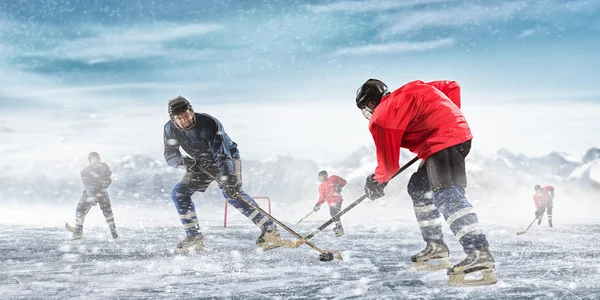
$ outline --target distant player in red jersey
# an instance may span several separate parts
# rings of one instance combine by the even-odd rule
[[[341,211],[343,199],[341,192],[343,187],[347,184],[346,180],[336,175],[328,175],[327,171],[324,170],[319,172],[318,179],[321,183],[318,188],[319,192],[319,198],[313,209],[314,211],[318,211],[321,205],[326,201],[329,206],[331,218]],[[344,233],[341,220],[335,220],[336,225],[333,230],[337,237],[344,235]]]
[[[533,197],[534,202],[536,209],[535,215],[538,220],[538,225],[541,224],[544,212],[547,211],[548,225],[553,228],[552,220],[553,222],[553,200],[555,195],[553,186],[545,186],[542,188],[539,184],[534,186],[535,193]]]
[[[489,249],[488,242],[478,223],[477,217],[465,196],[466,180],[465,158],[469,153],[473,136],[463,114],[460,109],[460,87],[457,82],[448,80],[428,82],[417,80],[408,83],[390,93],[384,83],[376,79],[368,79],[357,91],[356,104],[369,121],[369,128],[376,146],[377,164],[375,172],[366,179],[365,194],[373,200],[384,196],[384,189],[388,181],[399,169],[400,148],[406,148],[416,154],[423,162],[411,178],[408,185],[408,192],[412,199],[415,213],[423,238],[427,243],[426,248],[410,258],[417,267],[423,267],[428,260],[440,260],[439,268],[445,265],[449,256],[449,250],[443,240],[441,223],[438,217],[442,214],[454,234],[459,240],[467,256],[463,261],[448,269],[449,285],[460,285],[494,284],[497,280],[494,272],[495,261]],[[466,274],[479,271],[483,272],[483,279],[474,281],[465,281]]]

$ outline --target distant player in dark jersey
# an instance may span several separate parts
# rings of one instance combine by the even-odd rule
[[[89,165],[80,172],[84,187],[84,190],[76,208],[76,216],[75,227],[71,228],[69,224],[66,224],[68,230],[73,232],[73,239],[82,239],[84,219],[92,206],[99,205],[107,223],[113,238],[118,238],[109,195],[106,189],[111,185],[112,181],[111,177],[112,172],[107,164],[101,161],[100,156],[97,152],[91,152],[88,156]]]

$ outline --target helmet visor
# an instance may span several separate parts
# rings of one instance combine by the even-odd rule
[[[373,102],[371,102],[361,108],[361,111],[364,117],[368,120],[370,120],[371,117],[374,112],[377,105]]]

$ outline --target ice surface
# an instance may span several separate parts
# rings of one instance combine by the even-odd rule
[[[445,285],[445,271],[416,272],[411,269],[408,258],[424,246],[415,223],[407,221],[376,223],[345,223],[347,235],[336,239],[329,227],[311,240],[322,248],[341,251],[345,261],[320,262],[315,251],[304,245],[298,249],[277,249],[262,253],[255,250],[254,242],[259,230],[246,222],[236,222],[225,229],[217,225],[205,226],[207,250],[188,256],[171,255],[169,249],[183,237],[180,226],[138,228],[124,226],[120,230],[122,239],[115,243],[111,241],[105,227],[93,227],[85,230],[83,241],[67,241],[68,234],[61,226],[39,227],[0,225],[0,299],[59,299],[74,298],[97,299],[170,299],[192,297],[199,299],[546,299],[595,299],[600,292],[600,255],[596,247],[600,225],[562,225],[559,220],[555,228],[534,225],[525,235],[517,236],[515,232],[523,230],[529,222],[517,222],[484,226],[497,262],[498,284],[486,287],[452,288]],[[454,264],[465,256],[455,238],[446,230],[446,239],[451,251],[451,260]],[[305,234],[321,224],[314,221],[292,227]]]

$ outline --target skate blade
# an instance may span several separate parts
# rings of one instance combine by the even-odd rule
[[[274,249],[279,248],[282,246],[276,245],[259,245],[259,248],[264,251],[268,251]]]
[[[196,244],[198,245],[194,245],[184,248],[176,248],[174,251],[175,254],[191,254],[200,251],[204,250],[204,248],[205,248],[203,244]]]
[[[343,261],[343,259],[341,255],[338,251],[332,251],[332,253],[335,259],[342,261]]]
[[[273,239],[265,237],[265,243],[259,244],[259,247],[264,248],[280,247],[289,248],[297,248],[302,243],[301,241],[299,245],[298,243],[299,241],[288,240],[282,239],[276,239],[278,238]]]
[[[473,280],[465,280],[465,277],[469,274],[464,274],[450,275],[447,284],[450,286],[479,286],[497,284],[497,278],[495,272],[492,270],[479,271],[482,273],[482,278]]]
[[[296,244],[298,243],[290,240],[280,240],[282,241],[271,242],[267,242],[260,244],[258,244],[258,247],[262,248],[264,250],[269,250],[282,247],[287,248],[297,248]]]
[[[440,259],[432,259],[428,261],[418,262],[414,262],[413,264],[413,268],[418,271],[433,271],[438,270],[447,269],[450,267],[449,258],[442,258]]]

